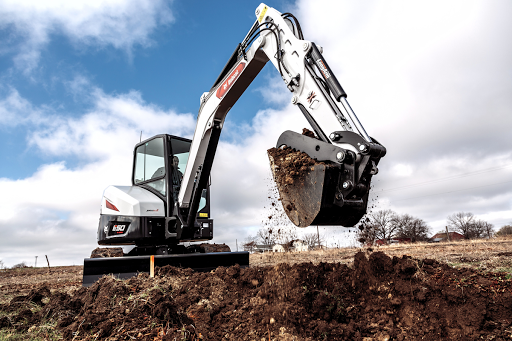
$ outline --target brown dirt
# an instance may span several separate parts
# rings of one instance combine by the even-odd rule
[[[289,147],[281,148],[275,148],[275,147],[268,150],[268,155],[272,158],[273,166],[273,170],[275,181],[280,185],[284,187],[287,185],[293,185],[297,180],[298,182],[308,174],[316,163],[316,161],[303,152],[297,151]]]
[[[267,151],[274,181],[279,194],[279,200],[289,220],[297,226],[302,227],[309,226],[312,222],[318,213],[320,204],[318,196],[322,192],[317,190],[324,184],[316,182],[318,178],[317,173],[323,174],[325,163],[314,160],[307,154],[303,152],[297,151],[289,147],[282,148],[272,148]],[[312,138],[317,138],[314,133],[305,128],[302,134]]]
[[[220,268],[209,273],[201,273],[169,267],[160,268],[154,279],[144,274],[126,281],[105,277],[88,289],[82,288],[69,295],[40,283],[27,295],[15,296],[8,304],[0,305],[0,328],[25,330],[52,319],[65,340],[205,340],[432,340],[509,340],[512,332],[512,281],[509,273],[483,272],[465,268],[456,268],[429,258],[417,259],[405,255],[391,257],[380,251],[367,253],[357,252],[350,267],[342,263],[316,263],[282,264],[242,269],[238,267]]]
[[[217,252],[231,252],[231,250],[229,246],[225,244],[206,243],[202,243],[197,245],[197,246],[201,251],[202,252],[206,253]]]
[[[300,182],[314,167],[313,167],[317,162],[304,152],[296,151],[290,147],[278,148],[273,147],[267,150],[271,163],[272,172],[275,180],[279,187],[286,187],[286,185],[291,185],[298,181]],[[317,139],[318,139],[314,133],[306,128],[303,128],[302,135]]]
[[[303,135],[313,138],[320,140],[315,134],[314,132],[306,128],[303,128],[302,135]]]
[[[15,269],[0,270],[0,303],[8,302],[13,296],[20,295],[26,295],[35,287],[44,283],[48,283],[49,288],[53,290],[72,290],[81,287],[83,274],[82,270],[82,266],[61,266],[57,267],[53,267],[49,270],[46,268],[37,268]]]
[[[90,258],[98,258],[117,257],[123,257],[123,249],[119,247],[113,248],[102,248],[98,247],[92,251]]]

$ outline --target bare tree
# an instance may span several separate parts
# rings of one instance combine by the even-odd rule
[[[12,266],[12,269],[26,268],[28,267],[24,261],[23,262],[16,264]]]
[[[421,219],[412,216],[408,214],[402,215],[396,215],[393,222],[397,226],[397,231],[394,237],[403,238],[411,238],[411,242],[423,241],[428,239],[429,228],[425,221]]]
[[[494,225],[487,222],[484,222],[483,230],[484,230],[483,236],[488,239],[490,239],[494,234]]]
[[[276,235],[273,230],[272,227],[263,227],[258,230],[257,234],[258,240],[262,245],[266,245],[270,246],[275,244],[276,242]]]
[[[468,212],[458,212],[448,217],[448,226],[454,230],[459,232],[463,235],[465,239],[470,239],[475,231],[473,226],[476,219],[472,213]]]
[[[476,220],[471,224],[469,234],[470,238],[480,238],[485,237],[489,238],[492,236],[493,230],[493,225],[485,221],[481,220]]]
[[[2,260],[0,260],[0,270],[1,270],[5,268],[4,264]]]
[[[371,224],[374,228],[376,232],[376,238],[379,239],[385,240],[389,242],[399,227],[394,223],[396,215],[395,211],[389,210],[381,210],[374,213],[370,213],[369,215],[371,222]]]
[[[398,228],[395,223],[396,213],[391,210],[381,210],[376,212],[367,214],[366,218],[362,219],[359,225],[360,232],[358,234],[358,240],[363,244],[372,244],[379,239],[389,242],[396,232]]]
[[[512,223],[501,227],[497,233],[496,234],[497,236],[501,236],[512,235]]]
[[[253,251],[257,244],[257,241],[258,237],[256,236],[248,236],[242,245],[244,251],[254,252]]]
[[[282,226],[280,227],[274,228],[274,231],[273,231],[275,239],[275,243],[286,245],[291,244],[292,241],[298,239],[297,229],[295,227],[287,226]]]
[[[306,233],[308,234],[304,234],[302,238],[307,245],[310,250],[314,249],[318,247],[320,241],[320,245],[321,245],[325,243],[325,239],[323,235],[322,234],[312,233]]]

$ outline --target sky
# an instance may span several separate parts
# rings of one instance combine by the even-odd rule
[[[201,94],[209,90],[234,49],[253,24],[258,1],[78,0],[5,0],[0,3],[0,194],[0,258],[7,267],[23,261],[30,265],[48,255],[51,265],[79,265],[97,245],[96,236],[102,192],[109,185],[130,185],[133,147],[140,140],[162,133],[192,138]],[[397,1],[279,0],[267,4],[282,12],[291,12],[299,19],[305,38],[323,47],[324,56],[347,93],[349,102],[370,136],[384,145],[388,152],[379,165],[379,174],[373,178],[373,209],[391,209],[401,214],[407,213],[426,221],[434,234],[445,227],[449,215],[464,210],[499,227],[512,222],[512,144],[509,139],[512,118],[512,23],[508,18],[512,5],[508,0]],[[299,131],[309,125],[290,100],[291,96],[270,62],[228,114],[212,171],[211,195],[215,242],[228,244],[234,249],[248,236],[256,234],[268,212],[268,193],[272,183],[266,153],[284,129]],[[354,230],[322,226],[321,232],[330,244],[354,244]],[[307,228],[299,231],[306,234],[317,229]]]

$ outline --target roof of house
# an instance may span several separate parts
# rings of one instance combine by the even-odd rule
[[[457,238],[463,238],[465,237],[461,234],[457,232],[450,232],[448,233],[450,238],[456,237]],[[431,237],[431,239],[439,238],[446,239],[446,233],[438,233]]]
[[[273,245],[257,244],[255,247],[259,249],[272,249]]]

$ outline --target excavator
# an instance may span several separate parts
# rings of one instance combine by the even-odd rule
[[[316,136],[312,137],[291,131],[285,131],[279,138],[275,148],[287,147],[307,154],[318,163],[301,184],[286,186],[286,190],[278,186],[283,204],[293,201],[295,210],[285,210],[292,222],[298,226],[321,225],[353,227],[366,213],[371,179],[378,171],[377,165],[386,152],[385,147],[368,135],[347,101],[347,96],[322,54],[323,49],[311,41],[305,40],[298,19],[290,13],[283,13],[262,3],[255,10],[255,21],[243,40],[236,48],[210,89],[201,96],[195,131],[192,140],[167,134],[157,135],[135,145],[132,174],[132,186],[109,186],[103,193],[97,239],[100,246],[133,245],[133,249],[122,257],[84,259],[83,286],[89,286],[105,274],[112,274],[120,278],[128,278],[140,272],[151,272],[152,267],[168,265],[186,267],[201,271],[207,271],[220,266],[249,266],[249,252],[210,252],[191,246],[185,247],[184,243],[207,241],[213,239],[213,220],[210,213],[210,174],[223,125],[227,114],[269,60],[274,65],[291,95],[291,101],[305,117]]]

